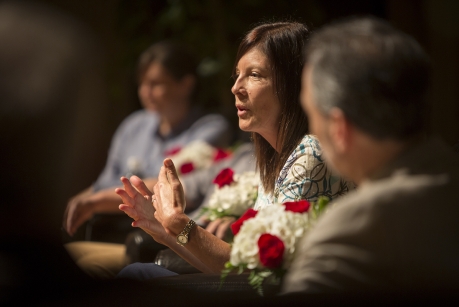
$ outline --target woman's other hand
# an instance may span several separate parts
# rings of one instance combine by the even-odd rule
[[[129,216],[134,219],[132,226],[141,228],[142,229],[149,234],[157,241],[161,243],[164,242],[165,231],[160,223],[155,219],[155,210],[152,204],[152,199],[153,193],[148,189],[143,181],[138,176],[132,176],[130,180],[124,177],[120,178],[124,186],[124,189],[118,187],[115,191],[121,198],[123,200],[123,204],[119,205],[119,209],[126,213]]]
[[[181,232],[189,219],[184,213],[185,207],[186,205],[184,191],[181,183],[179,179],[174,165],[171,159],[164,159],[164,164],[160,171],[157,183],[154,188],[154,199],[153,204],[156,210],[155,215],[156,219],[160,222],[166,231],[168,233],[175,236]]]

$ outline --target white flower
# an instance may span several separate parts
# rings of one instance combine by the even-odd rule
[[[285,248],[283,260],[283,268],[288,268],[294,256],[299,241],[305,233],[308,227],[308,213],[297,213],[290,211],[285,211],[285,206],[282,204],[274,204],[260,210],[254,218],[246,220],[235,237],[233,243],[230,257],[230,261],[233,266],[238,266],[245,263],[249,269],[264,268],[259,259],[258,240],[262,234],[267,233],[274,235],[283,241]]]
[[[214,193],[212,194],[207,206],[207,215],[210,220],[214,220],[221,216],[240,216],[249,208],[253,207],[257,197],[259,181],[259,175],[254,172],[247,172],[240,174],[235,174],[233,178],[234,180],[230,185],[226,185],[220,188],[216,184]]]
[[[191,142],[186,146],[182,148],[179,152],[171,156],[171,160],[172,159],[179,173],[181,166],[187,163],[193,163],[193,169],[201,169],[209,167],[213,162],[217,149],[205,142],[200,140],[195,141]]]

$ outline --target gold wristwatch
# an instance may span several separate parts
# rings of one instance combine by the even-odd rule
[[[183,246],[188,243],[189,239],[189,234],[194,225],[196,225],[196,223],[194,221],[190,219],[190,220],[185,226],[183,230],[177,235],[176,240],[177,244]]]

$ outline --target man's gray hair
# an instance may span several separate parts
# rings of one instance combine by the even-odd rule
[[[341,109],[349,120],[362,130],[377,138],[391,138],[401,140],[407,139],[422,132],[427,127],[427,115],[428,107],[426,93],[430,80],[430,66],[429,59],[420,46],[413,38],[391,26],[388,22],[372,17],[353,18],[328,25],[313,34],[306,50],[306,65],[312,68],[312,83],[315,101],[320,110],[326,114],[334,107]]]

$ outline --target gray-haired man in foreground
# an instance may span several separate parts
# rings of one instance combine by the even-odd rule
[[[285,279],[283,289],[284,293],[303,292],[357,292],[366,293],[374,291],[447,290],[459,286],[459,170],[457,156],[444,143],[426,134],[428,107],[426,93],[430,80],[429,60],[417,42],[409,36],[395,29],[384,21],[372,18],[359,18],[328,25],[314,34],[306,51],[306,62],[303,74],[301,102],[309,117],[311,133],[318,136],[329,164],[359,185],[358,189],[337,201],[303,240],[295,261]]]

